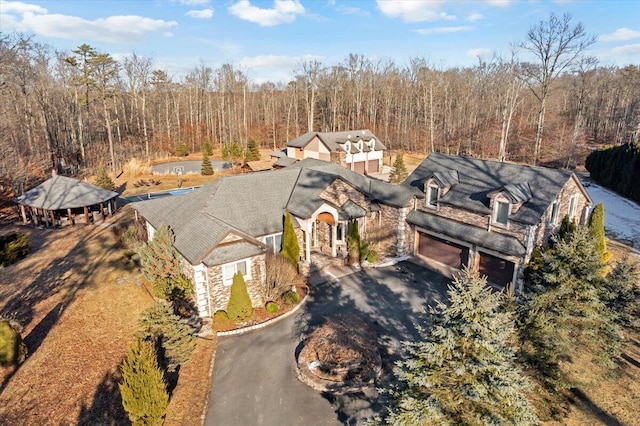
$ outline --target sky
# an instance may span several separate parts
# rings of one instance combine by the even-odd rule
[[[325,67],[343,63],[351,52],[383,63],[392,59],[398,66],[407,66],[411,57],[423,57],[434,67],[441,69],[470,66],[478,63],[478,56],[489,60],[494,53],[509,58],[512,46],[524,41],[531,26],[548,19],[551,13],[561,16],[565,13],[571,14],[573,23],[582,22],[587,33],[597,38],[589,53],[605,65],[640,64],[640,1],[519,0],[350,0],[110,0],[32,0],[18,1],[0,0],[0,31],[33,34],[37,41],[48,44],[59,50],[71,50],[84,43],[119,60],[133,52],[153,59],[154,69],[163,69],[178,80],[200,63],[216,68],[227,62],[243,70],[254,83],[289,81],[304,61],[317,60]],[[523,51],[519,57],[526,59]]]

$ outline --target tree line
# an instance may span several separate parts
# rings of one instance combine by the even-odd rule
[[[537,164],[571,166],[582,161],[585,144],[621,144],[635,139],[640,131],[640,68],[637,64],[624,67],[602,66],[586,54],[593,41],[580,23],[573,25],[570,15],[554,16],[531,27],[519,46],[528,59],[518,58],[515,48],[509,57],[478,58],[476,66],[444,68],[423,57],[410,57],[406,65],[353,53],[333,66],[316,61],[304,61],[288,82],[254,83],[249,77],[249,72],[227,63],[215,69],[200,61],[184,75],[176,76],[156,67],[152,58],[132,53],[119,61],[85,43],[70,51],[58,51],[29,35],[0,32],[0,158],[0,174],[18,182],[33,170],[57,168],[59,172],[73,173],[102,164],[114,171],[131,157],[148,160],[174,153],[177,146],[184,143],[191,152],[200,151],[205,141],[220,149],[234,142],[245,148],[249,139],[274,150],[307,131],[333,131],[369,128],[391,149],[425,153],[440,151]]]

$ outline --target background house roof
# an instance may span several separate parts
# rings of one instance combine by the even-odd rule
[[[343,150],[344,148],[340,146],[348,141],[355,142],[361,140],[368,141],[375,138],[375,150],[385,150],[386,148],[370,130],[366,129],[359,130],[353,130],[337,132],[308,132],[290,141],[286,145],[289,147],[295,147],[297,148],[306,146],[316,135],[327,147],[331,151]]]
[[[16,203],[36,208],[48,210],[58,210],[72,208],[77,208],[95,205],[112,199],[118,196],[119,194],[88,183],[77,179],[56,175],[39,185],[31,189],[21,196],[14,199]]]
[[[489,201],[489,194],[499,189],[507,187],[520,197],[531,197],[517,212],[511,215],[510,219],[529,224],[535,224],[539,223],[543,214],[572,175],[570,171],[560,170],[464,157],[439,153],[432,153],[409,175],[403,184],[418,189],[421,193],[420,197],[424,197],[424,180],[436,173],[457,170],[459,183],[452,186],[450,190],[440,198],[440,202],[479,213],[484,214],[490,214]],[[524,191],[527,187],[530,192]]]

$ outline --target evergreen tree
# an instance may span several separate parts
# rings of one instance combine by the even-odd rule
[[[193,334],[193,329],[189,326],[185,324],[179,316],[174,314],[173,309],[168,303],[162,302],[156,302],[154,305],[145,311],[139,324],[140,328],[137,336],[142,339],[153,343],[158,355],[159,364],[165,369],[170,372],[174,372],[181,365],[187,362],[195,349],[196,343]]]
[[[297,267],[300,253],[300,249],[290,213],[286,210],[284,221],[284,227],[282,241],[282,248],[280,253],[292,264]]]
[[[189,153],[188,148],[184,142],[181,142],[176,145],[175,151],[175,155],[179,157],[184,157],[188,156]]]
[[[231,142],[222,148],[222,159],[230,163],[234,168],[243,158],[243,154],[242,149],[239,144],[235,142]]]
[[[232,285],[230,291],[230,298],[228,303],[227,312],[229,319],[237,323],[244,321],[251,317],[253,311],[252,304],[243,275],[238,271],[233,277]]]
[[[615,316],[615,321],[622,326],[627,327],[640,328],[640,265],[636,262],[631,262],[627,259],[620,262],[613,268],[604,281],[603,293],[602,298],[607,306]]]
[[[203,152],[201,170],[201,174],[207,176],[213,175],[214,174],[214,170],[210,160],[209,159],[207,152],[205,152],[207,151]]]
[[[352,264],[356,263],[360,260],[360,250],[362,242],[359,232],[358,226],[358,222],[354,219],[349,221],[347,228],[346,242],[347,246],[347,251],[349,258],[349,262]]]
[[[104,167],[99,167],[96,172],[94,183],[97,186],[106,189],[110,191],[115,191],[116,187],[113,181]]]
[[[152,343],[136,340],[131,346],[122,366],[122,374],[123,380],[120,386],[120,390],[123,406],[130,420],[134,426],[141,425],[162,425],[168,404],[168,396],[163,378],[163,373],[158,367],[156,354]]]
[[[397,403],[387,420],[389,424],[398,425],[436,424],[441,425],[484,425],[515,424],[520,425],[535,424],[537,419],[525,396],[530,387],[528,382],[514,361],[514,351],[510,345],[514,332],[512,315],[501,310],[501,299],[505,296],[493,292],[486,285],[486,280],[475,273],[465,269],[460,276],[454,279],[448,290],[448,305],[441,303],[431,310],[435,323],[426,333],[425,340],[410,344],[408,360],[399,362],[398,375],[402,386],[393,393]]]
[[[155,296],[166,299],[175,299],[184,298],[194,293],[191,281],[182,273],[182,267],[177,252],[173,246],[174,237],[172,232],[167,225],[162,225],[155,232],[152,240],[140,248],[138,252],[140,259],[141,267],[143,274],[148,281],[153,284],[153,291]]]
[[[594,209],[589,219],[589,228],[595,240],[595,247],[600,256],[601,264],[606,265],[611,258],[611,253],[608,253],[606,243],[604,225],[604,207],[602,203],[599,203]],[[605,269],[605,275],[606,273],[606,267]]]
[[[251,138],[250,138],[247,143],[247,151],[245,157],[245,161],[247,162],[252,161],[256,161],[261,159],[261,155],[257,144],[255,140]]]
[[[211,144],[208,139],[206,139],[203,145],[202,151],[208,155],[206,156],[212,156],[213,154],[213,149]]]
[[[408,177],[408,172],[404,162],[402,154],[398,154],[394,162],[392,170],[389,177],[391,183],[395,184],[399,184],[403,182]]]
[[[596,359],[609,368],[615,367],[614,359],[619,355],[620,339],[618,330],[612,313],[601,299],[603,281],[601,270],[600,256],[596,250],[594,239],[586,228],[578,227],[574,233],[564,240],[556,240],[553,249],[543,251],[543,263],[534,270],[530,269],[527,275],[526,291],[519,309],[519,331],[521,342],[521,356],[526,363],[541,375],[542,382],[550,388],[557,390],[567,385],[563,378],[559,362],[569,360],[581,348],[591,352]]]
[[[560,227],[558,231],[558,240],[565,240],[571,237],[576,230],[577,226],[575,221],[571,220],[568,215],[565,215],[561,223]]]
[[[24,360],[27,353],[27,349],[19,333],[8,320],[0,320],[0,366],[15,366]]]

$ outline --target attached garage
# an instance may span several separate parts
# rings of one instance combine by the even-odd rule
[[[379,173],[379,165],[380,161],[376,159],[377,160],[369,160],[368,163],[368,173]]]
[[[359,162],[354,162],[353,165],[354,168],[353,169],[356,173],[363,174],[365,173],[365,161],[361,161]]]
[[[486,253],[480,252],[478,253],[479,259],[479,265],[478,269],[480,274],[486,276],[488,282],[501,287],[505,287],[512,282],[515,266],[513,262]]]
[[[469,256],[469,248],[437,237],[420,232],[418,232],[418,254],[430,260],[433,260],[452,268],[460,269],[467,264]]]

